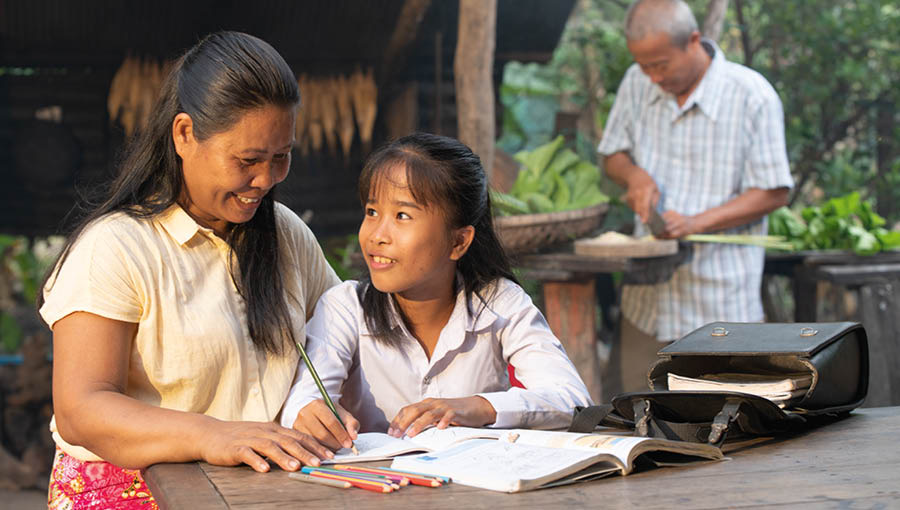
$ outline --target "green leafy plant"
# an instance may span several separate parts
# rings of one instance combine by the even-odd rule
[[[342,237],[338,237],[330,239],[323,244],[323,251],[328,262],[337,275],[342,281],[357,278],[360,271],[359,267],[353,263],[353,254],[359,251],[358,235],[354,234]]]
[[[884,229],[885,219],[875,212],[870,202],[862,200],[858,192],[854,192],[829,200],[821,206],[804,207],[799,216],[786,208],[778,209],[769,215],[769,234],[784,236],[797,250],[849,250],[860,255],[870,255],[881,251],[900,247],[900,232]]]
[[[509,194],[492,191],[492,199],[496,206],[497,213],[509,215],[560,211],[583,208],[610,201],[608,197],[599,188],[600,174],[598,168],[588,161],[584,160],[571,150],[563,147],[564,139],[561,135],[550,142],[538,147],[531,151],[520,151],[513,156],[522,166]]]

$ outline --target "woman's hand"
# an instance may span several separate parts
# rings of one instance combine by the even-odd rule
[[[268,457],[286,471],[296,471],[303,464],[315,466],[320,465],[320,459],[333,457],[334,455],[309,435],[268,422],[233,422],[214,420],[214,426],[203,436],[209,439],[199,445],[199,458],[211,464],[229,466],[245,463],[258,472],[267,472],[270,467],[264,457]]]
[[[352,415],[336,403],[335,406],[346,428],[346,430],[337,419],[322,398],[311,402],[301,409],[292,427],[302,433],[307,434],[322,444],[335,451],[341,448],[351,448],[352,440],[356,439],[360,424]]]
[[[479,396],[461,398],[441,399],[428,398],[417,403],[406,406],[400,410],[391,422],[388,434],[395,437],[401,437],[405,434],[411,438],[428,427],[433,425],[442,430],[451,424],[463,426],[479,427],[496,422],[496,412],[492,405],[485,399]]]

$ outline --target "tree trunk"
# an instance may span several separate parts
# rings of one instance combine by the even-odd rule
[[[710,0],[707,9],[706,15],[703,23],[702,30],[702,35],[716,42],[721,35],[728,3],[728,0]]]
[[[896,130],[896,111],[894,103],[888,100],[884,100],[875,107],[877,111],[875,124],[876,132],[877,184],[877,211],[880,215],[894,220],[900,207],[893,198],[895,194],[890,184],[890,177],[893,171],[894,162],[898,152],[898,144],[894,134]]]
[[[459,20],[457,44],[454,62],[454,76],[457,110],[458,138],[467,145],[480,157],[488,178],[490,179],[494,154],[495,126],[493,78],[492,74],[495,48],[496,16],[496,0],[459,0]]]

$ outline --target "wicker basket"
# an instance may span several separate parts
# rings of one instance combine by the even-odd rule
[[[494,221],[495,228],[505,249],[510,253],[534,252],[545,246],[574,239],[585,235],[599,228],[608,210],[608,204],[604,203],[582,209],[545,213],[497,217]]]

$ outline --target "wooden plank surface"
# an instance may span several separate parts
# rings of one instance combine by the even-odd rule
[[[259,474],[246,467],[229,468],[198,464],[232,509],[317,508],[344,508],[353,510],[411,508],[458,510],[462,508],[520,509],[539,508],[614,508],[668,509],[675,507],[698,509],[771,507],[798,508],[886,508],[900,506],[900,434],[900,407],[861,409],[842,420],[788,439],[758,439],[726,448],[727,460],[673,468],[662,468],[580,484],[516,494],[497,493],[453,484],[440,488],[406,487],[393,494],[382,495],[356,489],[337,489],[292,481],[280,470]],[[208,489],[168,475],[173,465],[160,465],[149,469],[154,481],[150,488],[164,495],[160,508],[215,508],[176,498],[187,496],[187,488],[195,494]],[[389,465],[385,461],[373,465]]]
[[[166,464],[155,465],[142,471],[145,481],[161,509],[200,509],[209,510],[228,509],[228,505],[223,497],[207,476],[199,463]]]

